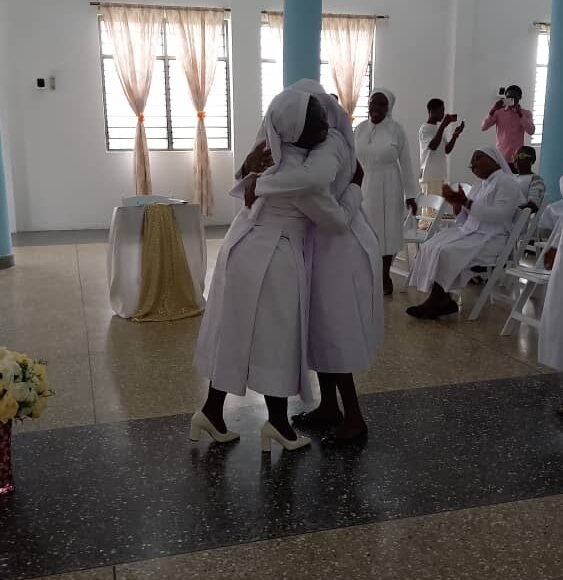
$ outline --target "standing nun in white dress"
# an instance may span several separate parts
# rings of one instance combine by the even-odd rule
[[[318,372],[322,403],[316,410],[293,417],[294,423],[302,428],[339,426],[333,437],[325,439],[325,443],[341,445],[352,443],[365,437],[367,428],[359,406],[352,373],[365,372],[371,368],[384,335],[381,259],[379,242],[363,211],[359,210],[353,217],[347,233],[335,235],[317,226],[311,226],[308,238],[308,268],[311,279],[311,291],[309,321],[309,368]],[[308,182],[319,187],[330,187],[332,195],[338,200],[351,188],[360,188],[351,181],[357,166],[353,132],[348,116],[333,96],[327,94],[319,82],[304,79],[290,87],[309,93],[317,98],[327,113],[331,129],[325,143],[311,152],[303,164],[291,171],[267,175],[257,180],[256,195],[270,197],[280,191],[295,191]],[[337,398],[337,388],[343,401],[344,417],[340,411]],[[336,153],[327,157],[326,150],[333,147]],[[333,159],[333,163],[328,163],[327,158]]]
[[[228,232],[219,256],[197,345],[194,363],[199,372],[211,381],[208,398],[202,410],[193,416],[191,438],[197,441],[203,429],[217,441],[224,442],[238,438],[238,434],[227,431],[223,418],[223,405],[227,393],[244,396],[247,387],[265,396],[269,418],[262,431],[263,450],[269,450],[273,438],[287,449],[295,449],[309,445],[310,439],[296,435],[287,418],[287,397],[299,395],[305,400],[312,399],[307,377],[307,324],[309,292],[304,261],[305,236],[309,221],[335,232],[345,232],[351,217],[361,207],[361,194],[352,189],[339,203],[327,192],[313,189],[310,195],[294,194],[280,195],[258,201],[251,211],[242,209]],[[287,171],[303,162],[310,150],[325,140],[328,133],[326,116],[318,101],[306,94],[295,90],[286,90],[274,99],[266,116],[267,141],[275,164],[269,171],[273,173]],[[257,176],[250,175],[248,187],[254,188]]]
[[[370,96],[369,107],[369,120],[362,123],[357,127],[355,136],[357,156],[365,172],[363,186],[365,211],[378,236],[383,256],[383,280],[384,292],[387,296],[393,293],[393,284],[390,274],[391,265],[395,256],[403,247],[403,223],[405,215],[405,205],[417,214],[416,198],[419,188],[412,163],[408,141],[403,127],[391,117],[395,102],[395,96],[391,92],[384,89],[375,89]]]
[[[467,198],[461,187],[456,193],[448,186],[444,186],[444,197],[452,205],[457,216],[457,226],[441,231],[421,246],[410,276],[409,284],[422,292],[432,291],[429,297],[422,305],[408,308],[407,313],[415,318],[432,319],[458,312],[458,306],[448,293],[451,289],[463,288],[474,275],[471,269],[478,266],[484,267],[494,265],[512,230],[515,213],[524,198],[503,155],[495,147],[484,147],[474,152],[471,162],[471,170],[481,181],[473,186]]]
[[[539,363],[563,372],[563,217],[556,226],[559,230],[555,237],[551,248],[546,257],[546,267],[552,270],[548,287],[541,321],[539,343]]]

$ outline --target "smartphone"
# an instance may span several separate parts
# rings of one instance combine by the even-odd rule
[[[454,121],[454,123],[458,121],[458,114],[452,114],[451,117],[453,123]]]

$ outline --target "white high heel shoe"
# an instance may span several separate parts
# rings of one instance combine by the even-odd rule
[[[235,432],[227,431],[225,434],[218,431],[207,417],[202,411],[198,411],[193,415],[191,423],[190,433],[189,437],[191,441],[198,442],[201,436],[201,432],[204,431],[210,435],[213,440],[219,443],[228,443],[240,439],[240,434]]]
[[[286,439],[268,420],[264,425],[261,431],[261,436],[262,452],[271,452],[271,446],[272,440],[277,441],[285,449],[289,451],[294,451],[310,445],[312,441],[310,438],[302,436],[298,436],[297,440],[294,441]]]

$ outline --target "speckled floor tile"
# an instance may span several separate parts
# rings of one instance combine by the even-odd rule
[[[465,580],[563,580],[563,554],[554,537],[557,516],[563,513],[563,495],[550,498],[441,514],[392,522],[342,529],[179,556],[117,567],[117,580],[262,580],[266,578],[286,580]]]
[[[361,398],[370,428],[370,440],[363,449],[325,450],[317,443],[300,453],[275,453],[271,459],[260,452],[258,432],[266,414],[263,406],[227,412],[228,425],[242,434],[242,441],[229,447],[188,442],[189,416],[185,415],[16,435],[14,446],[17,494],[1,501],[0,552],[0,577],[17,579],[173,555],[254,541],[554,495],[563,493],[563,425],[554,412],[563,396],[562,377],[545,375],[526,379],[373,394]]]
[[[61,359],[55,358],[50,361],[48,367],[48,373],[50,385],[55,394],[48,402],[48,407],[41,419],[25,422],[16,426],[17,431],[29,431],[88,425],[95,423],[95,417],[92,385],[88,355],[81,355]]]
[[[92,570],[73,572],[67,574],[45,577],[40,580],[114,580],[114,573],[112,567],[105,567]]]

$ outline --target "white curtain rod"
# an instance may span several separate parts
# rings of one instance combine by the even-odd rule
[[[323,17],[334,17],[354,19],[357,18],[363,18],[381,20],[389,20],[391,16],[387,15],[370,15],[350,14],[328,13],[323,13]],[[269,10],[261,12],[264,14],[272,14],[283,15],[283,12],[279,11],[267,11]]]
[[[122,7],[145,8],[160,9],[169,10],[186,9],[203,11],[224,12],[230,12],[230,9],[197,7],[181,6],[174,6],[141,4],[129,3],[125,2],[121,3],[103,2],[90,2],[90,6],[99,7],[105,5],[109,6]]]

